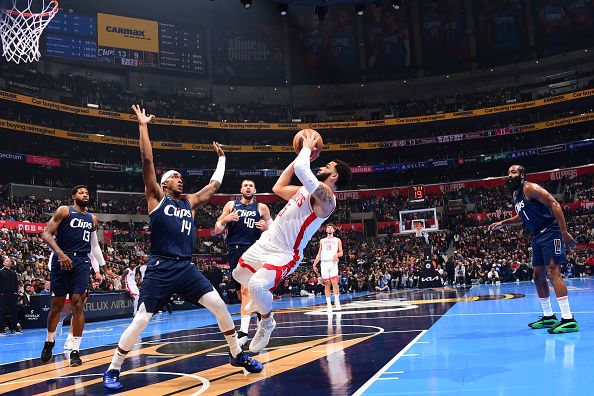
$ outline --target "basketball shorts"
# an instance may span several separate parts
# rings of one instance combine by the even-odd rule
[[[134,297],[139,296],[140,293],[139,290],[138,286],[135,284],[127,284],[126,286],[126,290],[128,291],[131,297]]]
[[[150,257],[145,274],[140,292],[139,304],[144,303],[147,312],[155,314],[169,301],[173,294],[177,294],[185,300],[194,304],[198,304],[198,300],[204,295],[214,290],[212,284],[198,269],[190,260],[183,260],[160,257]]]
[[[532,240],[532,264],[534,267],[542,265],[546,265],[550,263],[551,259],[557,264],[563,264],[567,262],[567,250],[565,245],[562,240],[560,229],[558,225],[554,224],[533,237]]]
[[[282,280],[295,271],[301,261],[301,257],[298,252],[278,246],[270,241],[259,239],[241,256],[237,267],[233,272],[233,277],[241,284],[245,286],[253,275],[257,273],[266,280],[270,290],[274,290],[279,285]]]
[[[72,261],[72,270],[61,269],[57,254],[52,253],[49,258],[50,274],[50,291],[52,297],[62,297],[71,296],[77,294],[81,295],[88,292],[89,287],[90,265],[90,259],[87,253],[76,253],[68,254]]]
[[[329,281],[331,281],[338,278],[338,263],[331,260],[323,260],[325,261],[321,261],[321,275],[322,279],[324,282]]]

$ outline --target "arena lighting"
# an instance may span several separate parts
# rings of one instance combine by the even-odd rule
[[[240,0],[243,5],[245,9],[247,9],[251,8],[252,4],[252,0]]]
[[[392,3],[392,7],[396,10],[399,10],[402,4],[402,0],[392,0],[391,3]]]
[[[288,12],[288,4],[286,3],[278,3],[277,6],[281,16],[286,16]]]
[[[321,5],[316,5],[314,8],[315,11],[318,16],[319,20],[320,21],[324,21],[326,13],[327,13],[329,7]]]
[[[360,16],[364,15],[365,8],[365,4],[359,3],[355,4],[354,6],[356,14]]]

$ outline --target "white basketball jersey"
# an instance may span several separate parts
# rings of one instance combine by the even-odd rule
[[[326,238],[321,239],[320,243],[321,245],[321,253],[320,260],[325,261],[334,261],[334,255],[338,253],[338,243],[339,239],[335,237],[330,238],[326,237]]]
[[[290,249],[302,256],[302,252],[305,247],[311,238],[329,216],[324,218],[318,218],[311,207],[310,196],[305,187],[301,187],[297,192],[287,203],[274,220],[267,231],[262,236],[271,242],[285,248]]]
[[[128,268],[128,272],[126,276],[126,284],[132,286],[137,286],[135,276],[135,270],[133,269]]]

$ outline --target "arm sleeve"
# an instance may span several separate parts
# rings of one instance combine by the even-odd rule
[[[316,191],[319,185],[319,181],[313,173],[310,168],[310,159],[311,151],[309,148],[303,147],[296,159],[294,163],[294,168],[295,174],[302,183],[303,185],[310,194]]]
[[[99,274],[99,267],[105,265],[105,261],[98,242],[97,232],[93,231],[91,234],[91,264],[95,272]]]
[[[222,181],[224,176],[226,159],[225,156],[221,156],[218,160],[217,166],[211,178],[211,180],[213,180],[217,181],[222,184]]]

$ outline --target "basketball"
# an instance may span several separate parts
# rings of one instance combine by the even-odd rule
[[[312,161],[318,158],[324,146],[323,140],[320,134],[316,131],[312,129],[303,129],[296,133],[293,140],[293,147],[297,155],[301,150],[303,146],[302,144],[303,140],[303,133],[312,133],[319,138],[318,142],[316,146],[312,151],[310,158]]]

